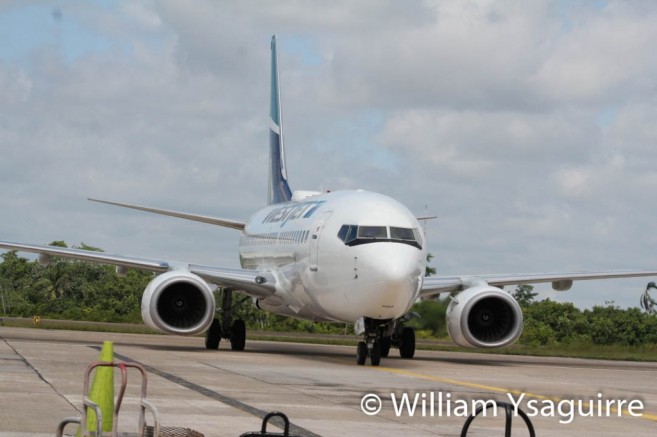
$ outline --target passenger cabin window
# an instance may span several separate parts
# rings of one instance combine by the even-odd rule
[[[336,236],[348,246],[352,246],[378,242],[391,242],[407,244],[421,249],[421,238],[418,229],[397,227],[375,226],[343,225]]]

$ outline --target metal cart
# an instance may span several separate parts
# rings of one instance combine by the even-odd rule
[[[56,436],[62,437],[66,426],[70,424],[78,424],[81,429],[80,436],[85,437],[95,437],[105,435],[130,437],[135,436],[160,436],[160,422],[158,410],[146,399],[147,391],[147,375],[144,367],[136,363],[112,362],[101,362],[91,363],[87,368],[85,374],[83,392],[83,412],[82,417],[70,417],[63,419],[57,427]],[[102,429],[103,418],[100,406],[88,398],[90,378],[91,373],[98,367],[108,367],[119,368],[121,375],[121,383],[115,403],[113,414],[113,428],[111,432],[103,434]],[[119,413],[128,382],[128,368],[137,369],[141,374],[141,394],[139,403],[140,407],[137,432],[131,433],[119,433],[118,429],[119,423]],[[87,429],[87,417],[89,407],[94,410],[96,417],[96,424],[93,430]],[[146,425],[146,410],[150,411],[154,422],[152,427]]]

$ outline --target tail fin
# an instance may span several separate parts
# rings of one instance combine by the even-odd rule
[[[280,95],[280,86],[279,81],[276,42],[276,38],[274,34],[271,43],[271,87],[270,110],[270,130],[269,134],[270,154],[270,170],[269,187],[268,204],[275,204],[285,202],[291,200],[292,194],[287,181],[287,172],[285,162]]]

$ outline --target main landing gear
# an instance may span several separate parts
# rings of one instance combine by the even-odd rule
[[[245,322],[241,319],[233,320],[233,312],[234,306],[232,301],[233,295],[233,290],[229,289],[223,289],[222,303],[220,312],[221,321],[217,318],[214,319],[210,327],[206,333],[205,344],[207,349],[218,349],[221,338],[230,341],[232,350],[240,351],[245,349],[246,333]],[[238,305],[244,302],[241,300]]]
[[[401,358],[408,359],[413,358],[415,351],[415,330],[411,327],[405,327],[402,320],[389,321],[366,318],[362,318],[356,324],[356,332],[364,334],[364,341],[359,342],[357,346],[356,359],[358,365],[364,365],[368,356],[372,366],[379,366],[381,358],[388,357],[391,347],[395,347],[399,349]]]

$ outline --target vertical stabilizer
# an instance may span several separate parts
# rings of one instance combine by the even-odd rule
[[[291,200],[292,194],[287,181],[287,172],[285,162],[285,158],[283,138],[282,119],[278,65],[276,43],[276,37],[273,35],[271,43],[271,86],[270,109],[270,129],[269,133],[270,155],[270,173],[269,184],[268,205],[285,202]]]

